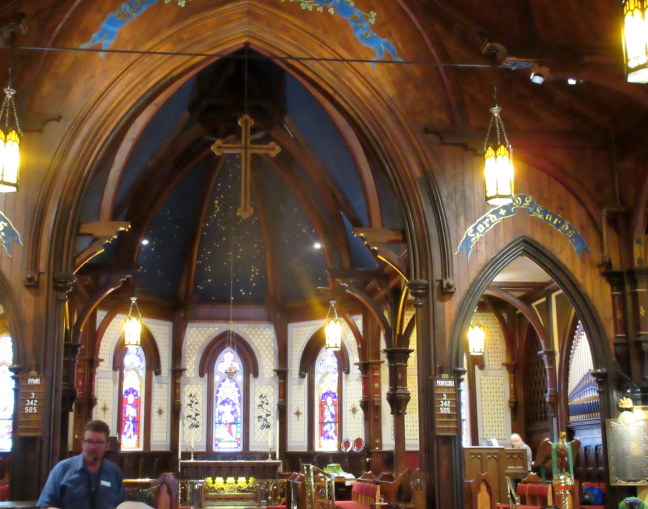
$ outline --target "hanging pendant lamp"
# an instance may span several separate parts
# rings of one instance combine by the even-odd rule
[[[507,137],[500,114],[501,108],[497,105],[491,109],[491,118],[484,145],[484,166],[485,200],[488,204],[495,206],[501,206],[512,202],[514,194],[514,169],[512,159],[512,148]],[[495,140],[490,140],[493,132]]]
[[[624,23],[623,26],[623,42],[625,66],[627,81],[633,83],[648,83],[648,0],[625,0],[622,2]]]

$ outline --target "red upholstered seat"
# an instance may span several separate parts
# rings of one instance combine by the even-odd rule
[[[521,504],[518,508],[527,509],[539,509],[545,506],[552,505],[551,486],[552,485],[539,483],[520,483],[517,487],[516,494]],[[497,509],[507,509],[511,506],[508,504],[497,504]]]
[[[9,497],[9,485],[4,483],[0,483],[0,501],[7,501]]]
[[[366,509],[377,502],[379,498],[380,490],[379,486],[375,484],[364,482],[355,482],[352,487],[351,496],[353,500],[345,501],[336,501],[335,506],[342,509]]]

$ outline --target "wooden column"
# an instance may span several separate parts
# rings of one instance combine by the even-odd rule
[[[53,281],[57,301],[55,335],[48,343],[53,347],[52,340],[56,346],[53,350],[51,369],[52,396],[51,401],[52,407],[50,429],[52,446],[50,460],[52,466],[67,455],[67,444],[69,416],[75,396],[74,379],[79,345],[71,343],[71,324],[68,310],[69,294],[72,290],[76,281],[75,274],[60,272],[54,274]]]
[[[287,379],[289,370],[286,368],[279,368],[274,370],[277,375],[279,389],[278,393],[277,410],[278,416],[277,420],[279,427],[279,443],[275,445],[282,459],[285,455],[287,440],[287,421],[286,417],[287,401]],[[275,424],[273,422],[273,430]]]
[[[394,435],[395,439],[394,448],[394,467],[396,473],[401,473],[406,469],[405,428],[405,418],[407,405],[411,398],[410,393],[407,388],[407,363],[410,355],[414,350],[407,348],[386,348],[385,352],[387,356],[389,369],[389,388],[386,395],[387,400],[391,408],[391,413],[393,417]]]
[[[551,416],[551,432],[552,436],[558,436],[558,432],[562,431],[558,429],[557,416],[557,401],[556,378],[556,367],[555,362],[556,354],[555,350],[542,350],[540,353],[544,363],[547,380],[547,391],[545,395],[545,400],[549,412]]]
[[[96,311],[93,311],[90,315],[86,326],[81,334],[81,343],[85,346],[81,351],[81,357],[77,360],[75,382],[75,387],[77,392],[77,396],[74,403],[75,410],[73,427],[74,433],[71,449],[75,451],[81,451],[82,430],[87,422],[92,419],[92,412],[97,402],[94,383],[98,364],[95,353],[96,347]]]
[[[614,337],[614,351],[615,357],[619,363],[622,372],[629,374],[632,372],[631,365],[628,335],[628,316],[626,303],[625,278],[623,271],[607,271],[603,273],[611,287],[611,293],[613,313]]]
[[[361,373],[362,381],[362,397],[360,401],[360,406],[364,413],[365,425],[365,435],[367,444],[369,451],[382,449],[381,403],[381,387],[380,368],[383,362],[379,360],[372,360],[370,361],[362,361],[357,364]]]
[[[644,268],[634,268],[631,272],[632,287],[631,302],[633,312],[632,321],[634,325],[632,341],[633,345],[631,357],[636,360],[637,365],[633,374],[633,380],[641,380],[648,377],[648,269]]]

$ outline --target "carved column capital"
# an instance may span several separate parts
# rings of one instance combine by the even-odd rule
[[[79,353],[82,347],[82,345],[78,343],[65,342],[63,352],[64,360],[76,361]]]
[[[407,365],[408,360],[410,355],[415,350],[407,348],[387,348],[383,350],[387,357],[389,364]]]
[[[457,380],[459,388],[460,384],[464,381],[464,377],[467,373],[467,369],[463,368],[454,368],[454,374]]]
[[[419,308],[423,306],[423,301],[427,296],[429,285],[427,280],[418,279],[409,281],[406,284],[410,292],[415,298],[414,305],[415,308]]]
[[[62,301],[66,301],[70,292],[73,288],[76,282],[76,278],[73,273],[62,272],[58,272],[53,275],[53,280],[54,288],[57,293],[57,300]]]
[[[591,374],[597,383],[599,395],[605,392],[607,388],[607,383],[609,374],[606,369],[602,368],[596,369],[591,371]]]
[[[390,388],[386,394],[386,399],[390,406],[392,415],[405,415],[406,413],[407,406],[411,398],[410,392],[404,387],[394,388],[396,389]]]

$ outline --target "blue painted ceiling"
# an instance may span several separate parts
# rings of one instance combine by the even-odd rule
[[[263,304],[270,299],[284,303],[309,301],[316,293],[316,288],[330,286],[327,269],[338,266],[376,268],[376,261],[351,229],[369,226],[367,196],[347,140],[319,102],[301,82],[277,64],[249,50],[245,59],[244,50],[209,66],[190,79],[171,96],[145,128],[124,165],[113,212],[114,220],[130,221],[132,231],[122,235],[88,266],[134,261],[142,268],[133,279],[140,295],[176,304],[186,301],[208,304],[228,304],[231,296],[235,304]],[[252,131],[252,142],[259,145],[274,140],[283,148],[276,158],[252,155],[251,184],[253,214],[245,220],[236,214],[241,195],[241,164],[239,154],[216,155],[209,149],[215,139],[240,140],[239,118],[246,112],[256,121]],[[372,168],[382,210],[382,227],[403,228],[397,202],[380,168]],[[83,221],[95,220],[107,171],[98,171],[82,209]]]

